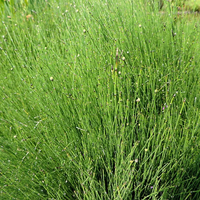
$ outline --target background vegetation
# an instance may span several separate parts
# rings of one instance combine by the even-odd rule
[[[159,4],[150,2],[146,5],[141,1],[75,1],[69,2],[48,0],[50,1],[1,1],[0,44],[0,156],[0,199],[112,199],[200,199],[200,170],[199,142],[200,120],[200,87],[199,68],[200,56],[199,17],[194,14],[177,14],[180,5],[166,1],[163,8],[166,14],[161,14]]]

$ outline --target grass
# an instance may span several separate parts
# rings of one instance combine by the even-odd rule
[[[0,108],[0,199],[117,199],[200,199],[199,185],[200,181],[199,131],[200,115],[199,43],[199,18],[193,15],[188,18],[177,16],[176,12],[169,4],[166,9],[167,15],[160,15],[158,7],[150,7],[134,1],[124,1],[117,0],[108,2],[96,1],[79,1],[72,3],[60,1],[30,2],[26,4],[13,4],[11,8],[9,2],[2,4],[2,10],[0,28],[0,95],[1,99]]]

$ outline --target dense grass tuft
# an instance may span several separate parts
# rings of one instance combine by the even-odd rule
[[[199,72],[200,28],[199,17],[194,15],[177,15],[178,9],[173,5],[165,1],[165,14],[159,13],[159,4],[145,3],[137,1],[79,1],[71,3],[50,0],[39,2],[32,2],[24,1],[23,5],[13,1],[0,4],[1,15],[0,32],[0,99],[0,199],[102,199],[121,199],[126,200],[139,199],[199,199],[200,168],[200,139],[199,135],[200,129],[200,83]]]

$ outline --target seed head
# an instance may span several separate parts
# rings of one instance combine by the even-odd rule
[[[26,19],[28,20],[30,19],[28,18],[33,19],[33,16],[30,14],[26,16]]]
[[[140,98],[138,98],[137,97],[136,102],[140,102]]]

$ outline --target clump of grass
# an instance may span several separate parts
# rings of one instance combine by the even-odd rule
[[[195,1],[197,0],[193,1],[195,0],[189,0],[191,1],[186,1],[185,4],[185,8],[188,10],[197,11],[195,12],[200,12],[200,1],[199,0]]]
[[[0,25],[0,55],[2,59],[0,66],[0,94],[2,98],[0,106],[0,155],[1,159],[0,184],[0,198],[5,199],[150,199],[176,199],[199,198],[199,135],[199,67],[199,25],[194,15],[190,19],[178,18],[174,10],[168,9],[168,16],[160,14],[158,5],[145,7],[140,3],[134,1],[125,3],[117,0],[104,3],[100,1],[95,1],[84,3],[72,3],[47,1],[42,4],[29,4],[23,8],[15,5],[16,11],[12,16],[5,8]]]

